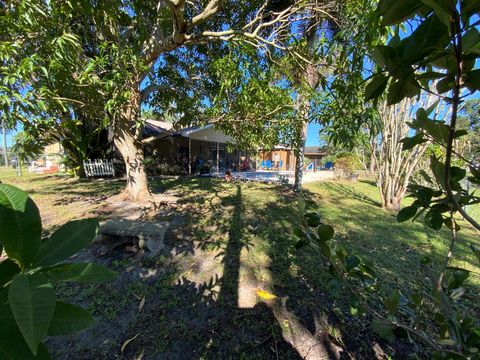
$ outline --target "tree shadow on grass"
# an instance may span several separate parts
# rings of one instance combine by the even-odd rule
[[[156,261],[142,270],[131,272],[132,264],[128,261],[120,266],[120,280],[95,289],[95,294],[88,295],[86,300],[103,305],[97,309],[101,313],[108,308],[114,308],[118,316],[110,320],[103,314],[97,327],[75,335],[69,340],[51,340],[50,344],[58,359],[109,359],[114,358],[131,359],[135,358],[148,359],[300,359],[295,350],[282,339],[280,326],[266,305],[259,304],[251,308],[239,308],[238,301],[241,251],[248,246],[248,240],[243,236],[244,220],[244,207],[241,187],[237,186],[234,194],[222,192],[222,186],[215,183],[219,204],[206,203],[214,212],[212,219],[219,232],[223,232],[227,240],[206,252],[189,237],[170,236],[168,241],[169,251],[161,256],[161,265]],[[215,258],[222,269],[214,275],[208,275],[208,279],[201,281],[201,270],[197,268],[207,256],[210,260],[204,263],[211,266]],[[199,213],[189,213],[188,224],[200,223],[203,214]],[[146,299],[141,309],[132,294]],[[197,264],[193,264],[191,255],[200,252],[202,256],[195,258]],[[190,274],[194,270],[198,270],[199,276],[192,280]],[[219,217],[226,210],[230,216]],[[126,304],[119,299],[130,299]],[[125,348],[120,349],[130,339]],[[110,260],[116,256],[111,253]],[[179,230],[186,230],[183,225]],[[109,259],[104,259],[108,266]],[[192,196],[194,202],[198,197]],[[213,274],[215,270],[206,273]]]
[[[134,359],[296,359],[321,347],[326,351],[326,358],[376,358],[379,343],[386,353],[402,358],[408,355],[410,348],[401,349],[402,343],[388,345],[372,333],[369,322],[349,315],[348,294],[329,287],[329,277],[318,250],[310,247],[298,251],[294,249],[295,240],[289,235],[299,220],[296,209],[296,198],[291,192],[265,185],[231,184],[209,179],[180,180],[169,189],[181,194],[179,211],[185,216],[185,221],[169,231],[167,239],[168,250],[150,263],[119,251],[99,260],[119,270],[120,278],[116,282],[99,286],[93,292],[83,296],[84,302],[96,304],[94,312],[101,320],[97,327],[54,345],[59,359],[109,359],[113,358]],[[396,224],[380,210],[365,211],[361,206],[355,207],[340,198],[335,202],[342,210],[333,226],[355,219],[357,225],[347,232],[337,231],[336,239],[346,247],[378,260],[377,271],[389,279],[386,286],[390,290],[397,285],[404,286],[398,278],[410,279],[418,275],[415,265],[421,256],[420,249],[408,243],[415,235],[415,229]],[[281,298],[268,306],[261,303],[247,307],[240,306],[240,289],[248,276],[256,277],[258,288],[270,291]],[[309,209],[317,210],[319,205],[316,194],[305,191]],[[397,274],[403,261],[408,261],[409,275]]]
[[[373,206],[381,207],[381,203],[374,199],[356,190],[352,187],[340,183],[334,182],[323,182],[323,186],[344,196],[350,197]]]

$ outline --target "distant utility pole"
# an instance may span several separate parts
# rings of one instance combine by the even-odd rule
[[[8,167],[8,157],[7,152],[6,133],[6,127],[4,119],[2,119],[1,124],[2,128],[3,148],[5,163],[5,167]]]

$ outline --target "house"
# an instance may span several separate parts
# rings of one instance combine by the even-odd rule
[[[209,172],[212,168],[214,172],[220,169],[230,168],[235,171],[242,169],[247,170],[255,167],[255,163],[250,158],[248,153],[234,149],[234,140],[229,136],[217,129],[211,124],[205,126],[189,127],[177,130],[174,130],[172,124],[161,121],[147,119],[145,123],[144,132],[144,141],[148,144],[145,149],[146,153],[146,157],[153,157],[158,163],[169,164],[176,172],[189,174],[201,172]]]
[[[306,146],[304,152],[306,166],[307,165],[311,163],[315,163],[314,168],[320,167],[326,154],[326,147],[316,146]]]
[[[279,145],[271,149],[259,149],[258,154],[258,158],[260,162],[260,168],[270,168],[277,169],[281,171],[294,171],[295,167],[295,157],[292,150],[288,147],[283,145]]]
[[[260,168],[270,168],[282,171],[294,171],[295,168],[296,158],[291,148],[284,145],[279,145],[272,149],[260,149],[258,155],[260,162]],[[322,159],[326,154],[326,150],[324,147],[314,146],[306,146],[304,151],[305,161],[305,165],[308,171],[308,165],[312,163],[314,164],[310,169],[315,170],[322,165]]]
[[[171,169],[171,173],[199,173],[228,169],[235,171],[256,169],[265,170],[294,171],[295,167],[295,157],[292,149],[284,145],[279,145],[271,149],[262,149],[249,153],[235,149],[235,140],[210,124],[205,126],[187,127],[176,131],[171,123],[156,120],[146,119],[144,130],[144,141],[148,144],[145,148],[145,157],[164,167],[168,165]],[[307,146],[305,150],[305,155],[309,162],[315,162],[314,168],[320,165],[321,160],[325,153],[325,149],[321,147]]]
[[[55,173],[59,171],[61,167],[61,160],[64,153],[64,150],[59,142],[54,142],[44,147],[43,154],[39,155],[35,161],[31,161],[29,167],[29,172],[44,173]]]

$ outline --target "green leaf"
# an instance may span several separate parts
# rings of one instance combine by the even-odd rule
[[[20,272],[20,269],[17,264],[9,259],[7,259],[1,262],[0,263],[0,288],[2,287],[12,279],[14,275],[15,275]]]
[[[372,323],[372,327],[374,331],[375,332],[380,336],[385,339],[389,341],[394,341],[395,337],[393,330],[394,328],[392,324],[386,320],[378,318],[375,318]]]
[[[404,208],[399,211],[397,215],[397,221],[399,222],[403,222],[408,220],[414,217],[418,210],[418,206],[413,205]]]
[[[396,290],[392,292],[388,298],[384,298],[383,301],[386,309],[392,314],[393,314],[397,311],[399,303],[400,303],[401,296],[398,290]]]
[[[365,92],[365,100],[367,101],[378,98],[385,90],[386,87],[388,82],[388,77],[382,73],[375,75],[366,87]]]
[[[477,70],[472,70],[467,73],[466,75],[467,79],[466,81],[466,85],[470,91],[475,91],[480,90],[480,69],[475,69]]]
[[[8,299],[14,317],[18,327],[33,354],[37,355],[39,345],[47,333],[50,321],[53,315],[55,307],[55,294],[51,283],[41,274],[26,275],[17,273],[9,287]]]
[[[41,239],[41,221],[38,208],[25,192],[13,186],[5,184],[0,184],[0,239],[5,251],[10,259],[18,261],[22,266],[26,266],[33,261],[40,247]]]
[[[40,344],[37,355],[33,355],[25,341],[16,324],[10,309],[7,305],[0,306],[0,359],[11,360],[47,360],[51,358],[44,344]]]
[[[318,226],[321,222],[320,216],[316,213],[311,212],[304,215],[308,226],[313,227],[314,227]]]
[[[351,255],[346,258],[346,268],[347,272],[353,269],[359,265],[360,263],[361,262],[359,257],[355,255]]]
[[[449,91],[453,89],[455,85],[455,80],[454,75],[450,74],[441,80],[437,82],[436,86],[437,92],[441,94]]]
[[[91,263],[69,263],[65,264],[60,264],[45,270],[45,272],[48,276],[57,281],[78,282],[90,282],[99,283],[114,280],[118,274],[115,272],[102,265]]]
[[[68,258],[84,248],[94,240],[98,229],[98,221],[95,219],[83,219],[85,220],[72,221],[64,225],[52,234],[51,237],[42,244],[38,255],[33,266],[40,266],[45,267],[54,265]]]
[[[423,134],[419,133],[420,134],[417,134],[412,137],[408,137],[401,139],[402,147],[403,151],[412,149],[414,147],[427,141],[428,140],[423,137]]]
[[[468,278],[470,274],[468,270],[461,268],[449,266],[448,268],[447,266],[447,274],[446,278],[447,282],[447,286],[449,290],[457,289],[457,288],[461,287]]]
[[[445,165],[436,158],[433,156],[431,156],[431,162],[430,166],[433,173],[437,181],[444,190],[445,188]]]
[[[415,0],[404,0],[400,1],[396,0],[381,0],[379,4],[377,9],[378,13],[382,16],[382,22],[381,22],[383,26],[390,25],[398,24],[402,22],[407,18],[413,15],[422,5],[421,1]]]
[[[454,133],[454,138],[457,139],[455,138],[460,138],[460,137],[468,135],[470,133],[466,130],[462,129],[458,130],[457,129]]]
[[[301,239],[294,244],[296,245],[294,245],[296,249],[298,249],[302,248],[310,243],[310,242],[307,238],[303,238]]]
[[[447,75],[444,73],[429,71],[428,71],[417,76],[417,79],[422,80],[434,80],[445,77]]]
[[[82,308],[74,305],[58,301],[56,301],[55,311],[49,326],[48,333],[49,336],[67,335],[82,330],[91,326],[95,323],[95,319],[91,316],[89,312]]]
[[[459,167],[454,166],[450,168],[450,174],[451,182],[456,182],[460,181],[465,178],[466,174],[466,169],[463,169]]]
[[[411,297],[411,300],[416,306],[421,307],[424,301],[424,297],[422,293],[418,292],[417,293],[413,293]]]
[[[479,265],[480,265],[480,248],[477,247],[473,245],[470,245],[470,247],[472,251],[476,257]]]
[[[462,40],[462,46],[463,50],[467,53],[472,52],[477,53],[479,48],[480,48],[480,33],[477,28],[473,27],[471,27],[463,37]]]
[[[387,101],[388,105],[392,105],[397,103],[401,101],[406,97],[410,98],[415,96],[420,93],[420,86],[416,85],[409,80],[400,79],[393,83],[390,87],[387,96]]]
[[[332,226],[324,224],[322,224],[318,227],[317,232],[318,230],[319,239],[321,242],[325,242],[333,238],[335,232]]]
[[[401,62],[406,65],[411,65],[423,60],[434,53],[436,54],[445,48],[449,41],[449,36],[448,27],[441,22],[438,17],[433,14],[421,22],[411,35],[403,39],[399,48],[398,51],[401,55]]]
[[[436,230],[440,230],[443,224],[443,218],[441,214],[441,213],[431,210],[425,215],[425,223],[430,227]]]
[[[447,3],[443,1],[433,0],[421,0],[423,3],[427,5],[435,11],[435,13],[438,17],[446,26],[450,26],[450,13],[449,15],[450,10],[447,6]]]

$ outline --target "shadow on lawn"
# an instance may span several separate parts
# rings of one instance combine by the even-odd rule
[[[351,197],[355,199],[374,206],[381,207],[381,203],[362,193],[356,190],[352,187],[340,183],[332,182],[325,182],[323,185],[327,188],[345,196]]]
[[[106,296],[98,310],[100,314],[107,308],[118,312],[117,318],[109,320],[103,315],[97,327],[75,336],[77,347],[59,342],[56,346],[58,358],[79,359],[89,358],[108,359],[115,357],[126,359],[298,359],[311,349],[294,348],[289,343],[316,341],[315,347],[323,346],[328,358],[375,358],[379,342],[387,353],[406,358],[411,349],[400,342],[390,346],[376,338],[366,320],[351,317],[347,301],[337,290],[329,288],[327,272],[323,267],[320,252],[311,247],[296,251],[290,234],[293,226],[299,221],[296,209],[296,196],[279,188],[255,184],[231,184],[209,179],[179,179],[164,182],[161,191],[175,189],[180,197],[181,212],[186,216],[185,222],[170,231],[167,239],[168,251],[153,263],[143,264],[141,271],[133,271],[128,255],[121,255],[120,278],[115,282],[98,288],[95,296]],[[405,242],[394,240],[397,235],[409,240],[415,234],[401,225],[393,229],[390,220],[379,220],[380,214],[357,207],[347,207],[340,198],[337,203],[344,210],[337,221],[356,218],[360,223],[354,232],[337,235],[347,248],[364,251],[361,255],[371,254],[364,244],[355,244],[356,239],[379,237],[379,249],[373,256],[397,254],[401,257],[407,250]],[[239,294],[245,257],[252,272],[266,273],[268,280],[262,280],[265,288],[285,300],[280,310],[260,303],[252,307],[239,307]],[[392,271],[388,266],[402,263],[402,259],[398,258],[379,265],[378,272]],[[268,255],[269,261],[265,264],[253,262],[259,248]],[[305,191],[308,207],[317,210],[316,195]],[[416,261],[420,256],[417,249],[409,248],[408,255]],[[147,299],[140,311],[139,304],[132,294]],[[255,189],[249,196],[259,196],[255,201],[245,195],[251,188]],[[121,353],[120,348],[128,339],[133,339]],[[106,262],[110,266],[116,254],[112,254]],[[276,198],[270,199],[266,196],[274,191]],[[380,239],[386,232],[392,236]]]

